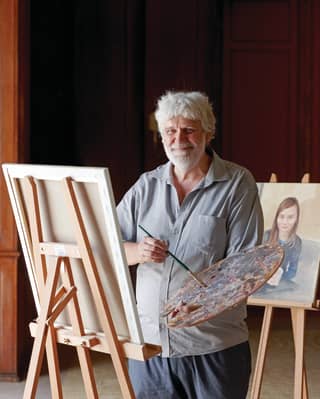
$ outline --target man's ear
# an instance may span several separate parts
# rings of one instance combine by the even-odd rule
[[[206,135],[206,145],[208,145],[214,137],[213,138],[211,132],[207,132]]]

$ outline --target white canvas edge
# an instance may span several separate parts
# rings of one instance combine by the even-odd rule
[[[123,282],[131,280],[129,269],[124,251],[123,245],[119,245],[120,241],[122,240],[121,235],[116,209],[110,177],[108,169],[103,169],[102,172],[104,176],[101,176],[101,184],[98,184],[100,193],[101,202],[105,218],[107,220],[112,224],[111,238],[113,242],[112,248],[116,259],[117,259],[117,265],[122,266],[116,268],[117,277],[120,287],[121,294],[128,324],[131,340],[136,343],[143,343],[143,336],[137,309],[137,307],[133,304],[136,300],[131,284],[124,284]],[[110,201],[103,201],[102,198],[108,198]]]
[[[57,181],[67,177],[71,178],[77,182],[89,182],[97,183],[100,190],[100,200],[106,197],[109,199],[109,203],[101,201],[105,218],[107,218],[108,214],[112,215],[113,227],[111,236],[115,244],[112,248],[115,252],[115,258],[119,260],[119,268],[116,269],[118,282],[127,320],[129,330],[132,342],[142,344],[144,341],[139,318],[135,302],[135,298],[131,284],[125,283],[130,279],[129,268],[126,261],[123,247],[120,243],[121,237],[119,225],[118,226],[114,198],[108,169],[104,167],[80,167],[47,165],[13,164],[2,164],[2,166],[8,189],[9,195],[15,218],[29,277],[37,311],[39,315],[40,309],[40,304],[39,297],[34,270],[31,252],[23,225],[23,218],[19,207],[16,200],[16,196],[12,184],[12,179],[32,176],[37,179],[43,179]]]
[[[27,239],[27,234],[23,226],[23,217],[20,208],[17,203],[16,198],[16,194],[11,179],[12,177],[9,171],[11,165],[5,164],[2,165],[3,172],[5,179],[14,216],[23,253],[26,264],[29,279],[33,295],[36,309],[39,316],[40,310],[40,306],[39,293],[38,291],[32,257],[32,252]]]

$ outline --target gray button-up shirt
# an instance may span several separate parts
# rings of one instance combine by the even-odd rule
[[[212,162],[206,176],[185,198],[180,205],[172,179],[172,166],[170,162],[142,175],[125,195],[117,207],[121,232],[125,241],[139,242],[145,234],[138,227],[139,223],[155,237],[168,241],[170,251],[196,272],[239,250],[252,247],[260,243],[263,230],[263,219],[256,184],[251,174],[248,170],[233,163],[223,160],[214,152]],[[196,355],[215,352],[248,340],[248,333],[245,321],[246,315],[246,304],[241,304],[231,310],[226,311],[214,318],[196,326],[176,329],[168,329],[165,319],[160,318],[159,314],[165,303],[181,286],[186,277],[186,271],[169,256],[164,263],[150,263],[140,264],[137,270],[137,281],[136,292],[138,309],[145,341],[162,346],[162,357]]]

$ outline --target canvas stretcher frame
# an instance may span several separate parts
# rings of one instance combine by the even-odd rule
[[[22,247],[39,319],[29,325],[35,340],[26,383],[25,398],[31,398],[35,396],[44,350],[53,365],[48,367],[53,397],[62,398],[62,393],[56,345],[57,341],[76,347],[88,397],[98,397],[89,355],[90,349],[110,353],[124,398],[134,398],[124,359],[128,357],[144,360],[160,352],[161,348],[144,342],[137,311],[134,294],[122,244],[108,168],[95,168],[16,164],[4,164],[3,169]]]

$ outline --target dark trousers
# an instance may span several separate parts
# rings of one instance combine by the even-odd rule
[[[247,394],[251,369],[251,357],[249,344],[246,342],[221,351],[204,355],[175,358],[164,358],[157,356],[145,362],[133,360],[129,360],[129,372],[135,393],[137,399],[245,399]]]

